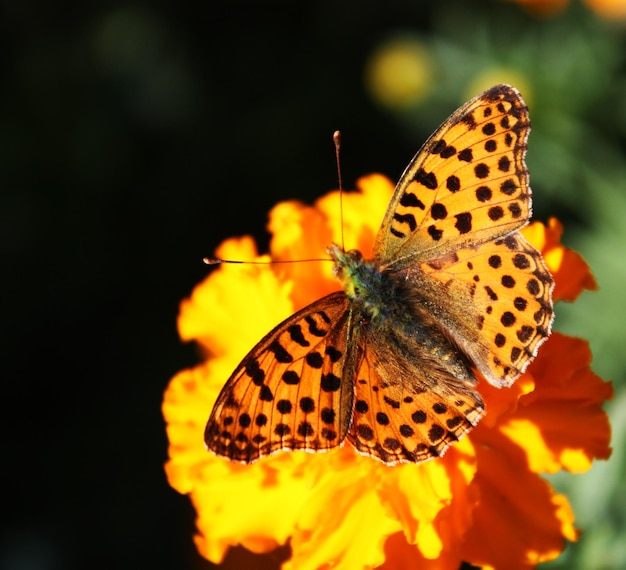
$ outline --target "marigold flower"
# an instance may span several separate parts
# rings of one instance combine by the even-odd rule
[[[563,470],[578,473],[588,470],[593,460],[609,458],[610,425],[601,405],[612,396],[612,388],[590,370],[591,355],[586,341],[553,332],[534,362],[510,389],[498,389],[482,381],[478,387],[489,411],[476,427],[441,458],[418,464],[387,465],[360,455],[348,444],[327,453],[283,452],[244,466],[206,452],[203,443],[204,426],[221,387],[248,350],[272,327],[298,309],[340,286],[332,277],[330,262],[224,266],[212,272],[182,304],[178,324],[182,340],[196,342],[207,356],[206,362],[174,376],[164,395],[163,409],[170,445],[166,473],[172,487],[191,498],[197,513],[196,545],[203,556],[215,563],[221,562],[230,546],[239,544],[256,553],[265,553],[289,542],[292,554],[282,569],[312,570],[329,567],[351,569],[363,567],[457,569],[463,561],[486,568],[528,568],[558,556],[567,540],[576,541],[578,534],[567,498],[557,492],[539,475]],[[278,204],[270,214],[272,260],[321,258],[328,243],[340,241],[342,224],[345,243],[369,256],[376,231],[394,186],[383,176],[373,175],[358,181],[360,192],[344,194],[343,223],[339,218],[336,191],[323,197],[312,207],[294,201]],[[595,281],[582,257],[560,245],[561,225],[552,219],[547,226],[536,222],[522,231],[543,254],[556,282],[555,299],[573,301],[584,289],[595,289]],[[218,257],[260,261],[252,238],[229,239],[218,248]]]

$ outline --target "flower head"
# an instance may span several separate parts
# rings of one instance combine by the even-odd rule
[[[457,569],[463,560],[486,568],[526,568],[558,556],[566,540],[577,540],[574,517],[566,497],[555,492],[539,474],[559,471],[586,472],[594,459],[608,459],[610,430],[601,404],[612,396],[612,388],[590,370],[591,355],[586,341],[554,333],[542,347],[535,361],[510,389],[496,389],[482,380],[478,387],[489,411],[479,424],[441,458],[418,464],[386,465],[357,453],[348,443],[327,453],[282,452],[245,466],[207,453],[202,436],[207,418],[225,380],[254,343],[281,320],[339,286],[331,274],[331,264],[321,261],[308,263],[223,266],[209,275],[182,304],[178,326],[182,340],[197,342],[207,356],[203,364],[175,375],[166,391],[163,406],[170,446],[166,471],[170,484],[181,493],[189,494],[197,512],[196,545],[203,556],[219,564],[230,546],[240,544],[254,552],[265,553],[289,542],[292,554],[283,569],[313,570],[328,567],[351,569],[364,567]],[[344,222],[339,219],[336,193],[328,194],[311,207],[295,202],[279,203],[270,213],[271,258],[277,260],[321,258],[328,243],[341,241],[342,223],[344,242],[370,256],[374,237],[394,186],[387,179],[374,174],[359,181],[360,192],[344,194]],[[555,299],[573,301],[582,290],[596,285],[583,259],[558,243],[562,228],[554,219],[546,226],[536,223],[523,230],[528,240],[541,250],[556,280]],[[216,254],[224,259],[261,260],[250,237],[225,241]]]

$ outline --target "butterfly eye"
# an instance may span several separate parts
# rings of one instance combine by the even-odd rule
[[[340,247],[334,244],[326,250],[328,251],[335,263],[333,270],[333,275],[346,286],[348,286],[346,280],[351,280],[350,276],[362,266],[363,255],[357,250],[351,250],[345,251]]]
[[[346,251],[346,255],[350,258],[351,261],[355,261],[356,262],[361,261],[363,257],[361,252],[355,249],[354,249]]]

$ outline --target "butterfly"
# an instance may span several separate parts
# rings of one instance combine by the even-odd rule
[[[540,253],[517,231],[530,221],[531,195],[525,158],[530,123],[527,107],[516,88],[502,84],[490,88],[456,110],[422,146],[399,179],[376,238],[372,260],[364,260],[360,252],[331,244],[327,251],[334,262],[334,274],[345,289],[328,295],[298,311],[270,331],[239,364],[217,398],[204,433],[208,451],[245,464],[281,450],[326,451],[348,442],[358,451],[390,465],[401,462],[418,462],[438,457],[478,423],[486,409],[477,388],[477,371],[490,385],[510,387],[531,362],[550,333],[553,317],[553,280]]]

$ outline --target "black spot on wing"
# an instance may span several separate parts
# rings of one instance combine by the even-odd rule
[[[272,352],[276,360],[281,363],[288,363],[292,362],[293,358],[291,354],[283,347],[276,338],[268,347],[268,351]]]
[[[328,329],[319,328],[318,323],[313,317],[312,315],[308,315],[304,318],[308,325],[309,332],[314,336],[319,337],[323,337],[328,333]],[[318,315],[327,323],[331,322],[326,314],[322,311],[315,314]]]
[[[400,223],[406,223],[409,227],[411,232],[414,232],[417,228],[417,223],[415,217],[409,213],[405,214],[401,214],[395,213],[394,216],[394,220]]]
[[[422,167],[416,173],[414,177],[414,181],[424,186],[429,189],[433,190],[437,188],[438,184],[437,179],[434,173],[430,172],[426,172]]]
[[[419,199],[416,195],[410,192],[406,191],[405,192],[400,200],[400,205],[407,207],[416,207],[422,210],[425,210],[425,205]]]
[[[307,347],[311,344],[307,341],[302,332],[302,327],[298,324],[294,324],[289,326],[287,330],[289,334],[291,339],[299,345],[303,347]]]

